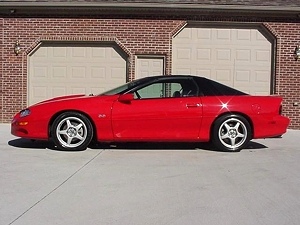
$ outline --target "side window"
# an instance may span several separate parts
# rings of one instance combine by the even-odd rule
[[[135,96],[136,94],[138,98],[146,99],[144,98],[164,98],[165,96],[165,90],[166,86],[165,83],[154,83],[152,84],[142,88],[141,89],[136,91]]]
[[[198,94],[198,89],[196,84],[190,79],[175,79],[177,80],[172,80],[172,82],[168,81],[165,81],[153,83],[141,88],[136,90],[133,92],[135,97],[135,99],[142,99],[157,98],[182,97],[186,97],[197,96]]]
[[[189,97],[198,96],[198,89],[196,84],[190,79],[183,79],[178,83],[172,83],[171,88],[172,97]]]
[[[182,87],[180,83],[171,83],[170,85],[171,97],[181,97],[181,95]]]
[[[199,93],[197,86],[193,80],[189,79],[185,80],[182,84],[182,86],[183,88],[181,93],[182,97],[191,97],[198,96],[198,91]]]
[[[158,83],[153,83],[140,89],[134,91],[135,100],[136,99],[140,99],[157,98],[161,98],[176,97],[171,95],[176,91],[180,94],[180,90],[182,90],[182,87],[180,83],[178,82],[156,82]],[[176,96],[179,97],[181,96]]]

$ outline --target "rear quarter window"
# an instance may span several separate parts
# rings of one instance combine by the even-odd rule
[[[204,96],[227,96],[244,95],[248,95],[245,93],[240,91],[222,84],[215,81],[210,80],[202,77],[198,77],[200,78],[197,78],[197,83],[199,86],[200,90]]]

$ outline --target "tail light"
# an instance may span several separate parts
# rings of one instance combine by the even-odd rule
[[[282,105],[280,105],[279,110],[279,115],[282,115]]]

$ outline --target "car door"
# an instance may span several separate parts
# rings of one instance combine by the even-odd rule
[[[197,94],[197,86],[190,80],[180,79],[173,81],[168,81],[156,82],[135,90],[131,92],[134,93],[135,97],[132,101],[124,103],[124,102],[117,101],[113,104],[112,113],[112,124],[114,136],[116,140],[156,140],[160,141],[175,140],[180,141],[197,140],[202,119],[202,109],[201,98]],[[192,93],[192,91],[188,91],[189,88],[193,89],[194,95],[186,95],[188,92]],[[183,89],[184,86],[186,90]]]

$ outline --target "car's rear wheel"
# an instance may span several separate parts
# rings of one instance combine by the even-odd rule
[[[215,121],[214,126],[212,132],[212,141],[215,146],[220,150],[225,151],[232,151],[234,152],[239,151],[245,147],[249,142],[251,138],[251,127],[248,121],[243,117],[239,115],[224,115],[219,118]]]
[[[63,150],[71,150],[76,151],[81,150],[85,150],[90,143],[92,139],[93,135],[93,128],[91,123],[89,119],[85,116],[80,113],[74,112],[65,112],[60,115],[55,119],[51,128],[51,134],[52,138],[58,149]]]

